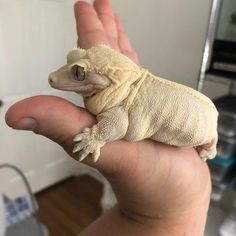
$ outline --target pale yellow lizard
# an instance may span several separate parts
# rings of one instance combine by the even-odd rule
[[[218,113],[214,105],[210,99],[195,90],[180,84],[163,79],[152,74],[145,69],[138,66],[127,57],[115,51],[104,45],[100,45],[86,50],[77,48],[68,53],[67,60],[67,64],[62,67],[58,70],[50,74],[49,79],[50,85],[56,89],[73,91],[82,95],[85,99],[85,106],[97,119],[97,124],[90,128],[85,128],[83,132],[75,136],[74,141],[76,142],[73,152],[78,152],[78,158],[81,162],[87,155],[91,154],[94,161],[97,161],[100,155],[100,149],[105,143],[121,139],[129,141],[137,141],[145,139],[150,139],[170,145],[181,147],[194,147],[198,152],[200,157],[204,160],[213,158],[216,154],[217,134],[217,123]]]

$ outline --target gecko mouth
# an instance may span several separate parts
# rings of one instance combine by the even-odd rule
[[[74,84],[72,80],[69,84],[66,84],[62,82],[55,81],[52,77],[49,77],[48,81],[51,87],[56,89],[70,91],[84,91],[92,88],[94,86],[89,84],[84,84],[84,85],[77,83],[79,82],[74,82]]]
[[[84,86],[79,86],[79,87],[71,85],[70,86],[66,85],[52,85],[50,86],[56,89],[68,91],[81,92],[87,91],[92,89],[93,86],[92,85]]]
[[[89,97],[93,96],[102,90],[103,90],[103,87],[100,85],[95,84],[83,85],[78,86],[78,85],[79,84],[75,85],[70,84],[72,85],[58,84],[54,84],[49,78],[49,82],[51,86],[51,87],[59,90],[66,91],[76,92],[76,93],[80,94],[85,97]]]

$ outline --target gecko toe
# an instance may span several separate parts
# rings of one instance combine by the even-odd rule
[[[96,151],[94,152],[92,158],[93,156],[93,161],[96,162],[97,162],[98,158],[99,160],[100,153],[100,149],[96,149],[98,150],[94,150]]]
[[[74,142],[77,142],[82,140],[83,138],[83,134],[77,134],[73,139]]]
[[[72,152],[74,153],[78,152],[82,150],[84,146],[83,143],[79,143],[75,144]]]
[[[80,154],[79,153],[79,157],[78,159],[81,163],[89,154],[89,153],[85,151]]]

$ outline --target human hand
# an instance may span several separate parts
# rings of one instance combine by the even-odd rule
[[[83,235],[104,235],[108,228],[113,231],[113,235],[139,235],[202,235],[209,201],[210,189],[210,179],[207,165],[201,161],[195,150],[191,148],[179,148],[169,146],[149,140],[145,140],[138,142],[128,142],[122,140],[107,144],[102,148],[100,159],[95,163],[87,158],[84,162],[89,165],[96,168],[105,175],[112,185],[118,200],[118,206],[105,214],[92,226],[85,231]],[[72,151],[74,146],[73,137],[85,128],[93,125],[97,121],[86,110],[78,107],[61,98],[50,96],[37,96],[19,102],[11,107],[6,115],[6,121],[8,125],[16,129],[29,129],[38,134],[46,136],[59,144],[73,157]],[[109,0],[95,0],[94,5],[81,1],[75,5],[75,12],[78,36],[78,45],[83,48],[87,48],[100,44],[106,44],[129,57],[138,64],[138,59],[134,50],[131,46],[120,21],[113,11]]]

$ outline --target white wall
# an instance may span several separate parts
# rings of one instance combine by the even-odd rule
[[[7,127],[4,121],[4,113],[11,104],[23,98],[37,94],[51,94],[68,97],[81,105],[81,101],[78,97],[48,89],[47,77],[50,72],[65,62],[65,54],[76,45],[76,33],[72,6],[74,1],[70,0],[14,0],[10,1],[0,0],[0,99],[4,100],[4,106],[0,116],[0,163],[7,162],[19,165],[28,176],[36,191],[72,173],[78,166],[75,162],[68,160],[67,155],[55,144],[50,141],[29,132],[14,131]],[[196,87],[197,80],[209,14],[211,0],[200,0],[196,1],[180,0],[128,0],[124,1],[112,0],[113,6],[123,22],[130,38],[140,57],[141,64],[146,67],[152,72],[165,78],[191,86]],[[12,186],[11,190],[16,192],[19,182],[14,176],[7,178],[0,177],[0,185],[7,187]],[[221,90],[212,89],[209,96],[213,96]]]
[[[116,11],[124,23],[127,32],[140,57],[142,65],[146,67],[152,72],[158,75],[177,82],[196,88],[198,75],[200,66],[205,37],[211,6],[211,0],[200,0],[196,1],[182,0],[143,0],[139,1],[129,0],[124,1],[112,0],[113,4]],[[213,98],[225,93],[229,87],[211,83],[206,83],[204,93]]]
[[[169,79],[190,85],[195,85],[202,53],[210,6],[210,0],[202,0],[194,1],[184,0],[180,1],[176,0],[163,0],[135,1],[126,1],[126,7],[118,1],[113,0],[114,5],[125,24],[127,31],[130,36],[132,41],[140,56],[142,64],[147,67],[153,72]]]
[[[66,97],[77,102],[77,104],[82,104],[80,99],[76,96],[69,93],[63,93],[51,89],[47,82],[48,74],[53,70],[65,63],[66,59],[65,54],[76,45],[76,32],[72,6],[74,1],[70,0],[62,1],[18,0],[14,1],[0,1],[0,90],[0,97],[3,101],[4,105],[0,112],[0,164],[5,163],[9,163],[14,164],[21,168],[30,181],[34,191],[37,191],[58,181],[68,176],[77,171],[80,167],[77,162],[73,161],[59,146],[51,141],[27,131],[18,131],[10,129],[5,123],[4,118],[5,113],[9,106],[17,101],[27,97],[39,94],[48,94]],[[0,172],[0,192],[3,191],[13,196],[20,194],[25,191],[20,183],[20,179],[12,171],[6,170]]]

